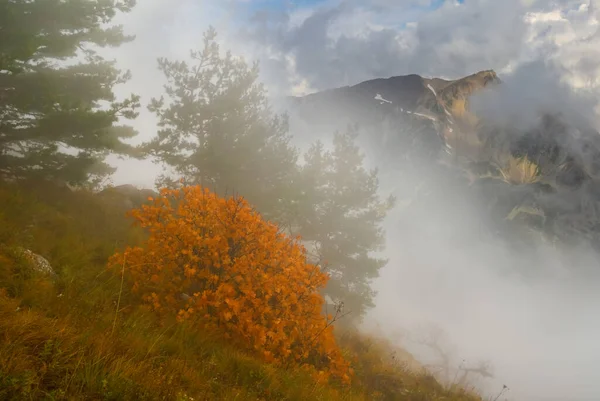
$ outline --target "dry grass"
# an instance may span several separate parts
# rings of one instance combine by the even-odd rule
[[[450,148],[450,153],[460,160],[467,160],[465,161],[475,162],[483,160],[484,150],[485,145],[479,138],[476,131],[468,128],[454,128],[451,132],[448,128],[444,133],[444,138],[446,143]]]
[[[278,370],[230,348],[213,335],[177,325],[161,327],[143,314],[128,317],[114,335],[110,335],[110,325],[108,321],[89,327],[81,327],[69,317],[51,318],[33,309],[19,307],[19,301],[2,295],[0,299],[0,329],[4,334],[0,342],[0,399],[91,399],[140,400],[178,399],[184,394],[197,399],[279,399],[283,398],[299,400],[308,399],[313,395],[320,399],[338,399],[335,389],[314,383],[310,377],[299,372]],[[360,399],[349,394],[342,399]]]
[[[517,158],[510,156],[504,166],[499,169],[502,179],[506,182],[513,185],[530,184],[537,182],[541,179],[539,168],[535,162],[529,160],[526,156],[521,158]]]
[[[139,241],[143,234],[131,228],[118,205],[101,203],[93,194],[61,192],[50,187],[21,188],[5,186],[0,188],[0,203],[4,212],[0,216],[0,363],[0,400],[73,400],[77,399],[108,400],[362,400],[452,401],[481,399],[457,389],[445,389],[430,375],[412,370],[392,358],[390,345],[350,331],[340,337],[340,342],[356,373],[351,387],[320,384],[298,369],[284,369],[258,361],[223,341],[219,334],[169,321],[159,321],[135,302],[126,285],[121,292],[119,275],[108,274],[105,268],[106,259],[118,247]],[[55,280],[35,272],[10,250],[17,246],[24,246],[47,257],[59,275]]]

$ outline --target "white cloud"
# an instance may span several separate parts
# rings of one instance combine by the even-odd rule
[[[313,88],[322,89],[354,83],[371,78],[414,73],[431,76],[458,77],[480,70],[492,68],[504,72],[514,70],[518,65],[538,59],[548,59],[564,65],[573,76],[571,82],[581,85],[585,83],[597,84],[598,38],[590,38],[597,30],[594,4],[583,1],[470,0],[463,4],[447,1],[437,10],[426,12],[421,8],[415,8],[417,1],[392,2],[371,0],[359,2],[326,3],[322,6],[272,17],[268,20],[252,24],[251,33],[244,31],[243,42],[251,45],[255,56],[263,59],[263,48],[276,49],[295,58],[296,81],[306,80]],[[276,70],[289,70],[289,65],[283,57],[278,63],[269,63],[269,75],[277,75]],[[286,79],[280,79],[277,84],[286,86]]]

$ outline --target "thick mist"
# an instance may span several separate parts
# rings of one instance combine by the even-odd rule
[[[422,196],[419,189],[440,185],[445,176],[437,176],[436,169],[409,172],[381,166],[377,157],[365,151],[368,165],[380,167],[381,194],[394,193],[398,198],[398,205],[388,216],[385,223],[387,245],[383,253],[390,261],[373,285],[378,292],[376,306],[366,318],[365,328],[384,335],[393,342],[407,348],[424,364],[439,365],[443,360],[431,347],[422,345],[437,331],[442,331],[435,340],[448,357],[449,382],[457,382],[461,374],[460,368],[473,368],[487,361],[492,379],[470,373],[466,382],[494,398],[506,384],[510,390],[499,399],[522,400],[595,400],[600,398],[600,387],[594,379],[597,375],[596,365],[600,358],[600,348],[596,344],[600,331],[600,323],[596,317],[600,311],[600,294],[596,290],[600,277],[598,255],[585,248],[558,250],[550,244],[543,244],[517,252],[492,232],[476,202],[469,202],[462,187],[446,185],[434,196]],[[292,127],[295,136],[302,137],[303,123],[292,119]],[[332,127],[319,131],[326,138]],[[303,137],[314,136],[316,131],[312,130]],[[368,138],[376,133],[362,132]]]
[[[486,228],[472,223],[479,210],[461,210],[448,204],[445,198],[428,203],[429,210],[394,210],[386,222],[387,244],[386,254],[390,260],[373,286],[380,292],[367,324],[375,324],[410,350],[415,350],[426,361],[439,362],[429,349],[422,350],[413,342],[428,335],[419,326],[436,325],[446,333],[446,340],[455,347],[452,357],[453,369],[458,368],[464,358],[466,365],[475,365],[482,360],[491,362],[495,378],[478,383],[488,394],[498,390],[505,384],[511,389],[509,400],[587,400],[600,398],[600,387],[595,383],[596,364],[600,357],[600,349],[596,344],[600,331],[600,325],[596,317],[600,311],[600,296],[597,292],[598,274],[580,275],[575,270],[598,267],[597,254],[562,254],[550,247],[542,246],[517,254],[498,238],[478,238],[478,233]],[[408,331],[408,337],[395,338],[398,331]],[[538,272],[533,278],[523,274],[534,269]]]
[[[443,356],[430,345],[423,345],[436,333],[434,341],[446,355],[450,382],[457,382],[464,368],[475,368],[486,362],[492,378],[470,373],[466,384],[475,386],[493,399],[505,385],[509,387],[500,399],[521,400],[600,400],[600,386],[597,382],[597,363],[600,359],[600,347],[596,344],[600,334],[600,294],[597,290],[600,279],[600,256],[585,246],[559,248],[544,242],[516,250],[494,232],[487,222],[482,206],[465,195],[465,187],[448,183],[444,168],[411,169],[389,167],[371,147],[364,146],[367,164],[379,168],[382,194],[394,193],[398,198],[398,206],[389,214],[385,223],[387,245],[384,254],[390,261],[373,284],[378,293],[376,306],[366,319],[365,328],[378,332],[411,351],[425,365],[441,365]],[[545,63],[533,63],[504,76],[502,86],[473,97],[473,109],[496,124],[511,122],[523,130],[538,124],[540,112],[563,112],[568,122],[595,128],[595,98],[573,91]],[[292,118],[292,129],[296,138],[327,137],[336,127],[332,126],[309,129],[305,122]],[[360,140],[368,145],[370,138],[381,137],[380,133],[365,129]],[[562,197],[566,203],[576,196],[564,190]],[[402,132],[402,127],[392,127],[392,132]],[[422,194],[433,189],[434,195]]]
[[[510,125],[522,133],[538,124],[542,113],[551,113],[560,116],[561,120],[570,126],[598,128],[599,124],[597,109],[599,98],[597,91],[592,88],[574,88],[565,80],[566,71],[553,63],[542,60],[537,60],[521,65],[518,69],[507,75],[502,84],[493,88],[485,89],[473,95],[471,99],[471,111],[481,118],[488,122],[499,125]]]
[[[550,244],[543,244],[517,252],[492,232],[477,204],[463,194],[464,188],[445,184],[439,193],[444,196],[422,196],[417,188],[436,186],[445,178],[431,171],[411,172],[380,167],[381,191],[384,195],[393,192],[398,198],[398,205],[389,215],[385,223],[387,245],[384,254],[390,261],[373,285],[378,292],[376,306],[366,319],[365,327],[370,330],[381,331],[391,340],[413,352],[421,362],[435,365],[441,362],[440,355],[419,344],[430,336],[433,328],[441,329],[444,334],[439,344],[449,356],[450,382],[460,376],[459,367],[474,367],[488,361],[493,378],[484,379],[472,373],[467,381],[490,395],[496,395],[505,384],[511,389],[506,395],[509,400],[594,400],[600,398],[600,385],[596,385],[596,364],[600,359],[600,348],[596,344],[600,331],[600,324],[596,317],[600,311],[600,295],[596,290],[600,277],[598,255],[585,248],[558,250]],[[376,166],[378,161],[367,153],[368,164]]]
[[[598,255],[583,247],[561,250],[544,243],[516,253],[488,227],[478,204],[466,201],[460,188],[447,183],[433,196],[422,197],[421,189],[442,184],[444,180],[435,170],[399,170],[386,165],[366,147],[367,164],[380,168],[381,194],[395,193],[399,203],[386,219],[387,246],[384,254],[390,261],[373,284],[378,293],[375,307],[365,321],[365,329],[385,334],[390,340],[407,348],[425,364],[439,364],[440,360],[431,347],[420,345],[440,329],[436,339],[449,360],[451,382],[461,375],[455,369],[488,361],[493,378],[470,375],[468,380],[494,399],[505,384],[510,390],[499,399],[526,401],[583,401],[600,399],[598,376],[600,325],[600,264]],[[305,51],[314,52],[314,41],[306,46],[300,27],[316,21],[309,12],[292,16],[294,40],[286,37],[282,22],[275,37],[263,31],[269,42],[247,47],[239,41],[235,50],[251,49],[247,55],[269,56],[261,58],[266,83],[322,88],[337,83],[333,78],[343,79],[345,84],[407,72],[456,77],[488,68],[497,69],[504,83],[499,93],[483,92],[473,102],[476,113],[499,122],[509,121],[529,126],[541,108],[568,111],[569,116],[580,116],[592,127],[597,121],[595,99],[589,92],[575,92],[561,79],[583,68],[592,79],[600,69],[591,56],[579,59],[577,49],[591,49],[592,35],[581,40],[571,39],[561,29],[569,14],[556,18],[540,10],[542,1],[521,1],[512,13],[508,6],[499,10],[498,2],[474,1],[475,14],[446,2],[442,10],[431,13],[420,26],[410,25],[398,36],[388,27],[356,38],[342,31],[333,47],[320,37],[317,58],[325,64],[304,62],[293,68],[288,65]],[[146,105],[150,97],[159,95],[162,81],[155,64],[156,57],[185,57],[188,50],[199,46],[202,32],[210,22],[223,32],[224,26],[206,12],[192,15],[192,11],[217,3],[182,1],[177,7],[157,0],[141,2],[135,12],[123,20],[127,31],[137,35],[136,41],[114,54],[123,68],[133,70],[133,80],[122,93],[137,92]],[[150,187],[160,168],[149,163],[119,161],[114,183],[129,183]],[[313,128],[292,117],[291,128],[295,143],[303,147],[318,138],[326,141],[335,127]],[[154,117],[143,110],[136,124],[142,141],[152,136],[156,130]],[[491,29],[518,20],[517,36],[507,40],[505,35]],[[562,0],[554,3],[567,4],[575,16],[596,13],[592,2],[584,9],[572,5],[578,2]],[[563,42],[545,48],[540,44],[551,29],[560,31]],[[530,18],[539,31],[523,25],[522,17],[526,3],[536,4]],[[334,57],[336,74],[318,74]],[[559,67],[538,60],[565,55]],[[521,58],[537,60],[523,68],[510,71]],[[527,34],[535,39],[529,51],[522,51]],[[461,38],[450,43],[450,37],[460,24]],[[274,98],[274,109],[283,111],[287,104]],[[289,88],[274,87],[271,93],[285,92]],[[407,43],[413,40],[418,44],[412,49]],[[384,58],[368,52],[382,51]],[[346,68],[345,74],[338,74],[338,68]],[[500,50],[490,46],[502,42]],[[325,27],[317,32],[328,36]],[[448,43],[439,47],[442,36]],[[304,82],[302,77],[318,78]]]

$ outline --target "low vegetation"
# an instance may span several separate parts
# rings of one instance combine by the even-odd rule
[[[536,163],[532,162],[526,156],[521,158],[509,157],[508,161],[504,167],[500,169],[500,173],[503,180],[508,183],[513,185],[530,184],[540,181],[540,177],[539,168]]]
[[[134,292],[157,314],[176,316],[178,320],[191,322],[204,328],[222,331],[227,339],[268,362],[312,368],[317,377],[325,379],[330,375],[346,383],[350,382],[350,370],[335,341],[332,324],[338,316],[321,316],[325,301],[319,291],[323,289],[329,277],[319,267],[306,262],[306,251],[299,241],[281,233],[276,225],[266,221],[241,198],[220,198],[209,190],[196,186],[173,190],[164,190],[153,202],[132,213],[140,225],[148,230],[149,236],[142,246],[130,247],[111,258],[111,266],[127,276]]]
[[[230,216],[232,211],[240,209],[238,224],[221,226],[206,216],[172,216],[161,221],[179,234],[193,234],[191,227],[204,221],[215,225],[213,235],[198,239],[199,246],[214,241],[217,235],[226,235],[225,229],[251,227],[263,233],[263,252],[276,245],[291,248],[279,257],[297,264],[298,275],[309,273],[311,265],[301,263],[301,249],[252,212],[242,200],[225,199],[191,188],[183,192],[167,192],[137,211],[138,220],[150,222],[149,230],[131,224],[133,220],[124,218],[126,201],[114,196],[107,198],[84,190],[73,191],[48,184],[18,186],[4,183],[0,188],[0,203],[4,206],[0,221],[0,333],[0,399],[23,400],[37,399],[174,400],[271,400],[480,400],[463,390],[445,388],[429,374],[409,369],[401,359],[394,358],[390,345],[347,328],[337,332],[334,324],[328,334],[318,333],[317,339],[333,348],[311,348],[308,359],[302,357],[303,348],[295,348],[289,330],[291,322],[300,329],[307,329],[315,322],[327,325],[326,316],[295,316],[293,303],[284,317],[283,330],[266,342],[244,342],[244,330],[235,327],[243,316],[249,323],[247,329],[265,330],[274,320],[262,321],[256,310],[217,313],[197,314],[195,319],[178,317],[175,307],[158,314],[143,298],[153,279],[142,281],[142,271],[121,270],[122,257],[130,255],[129,263],[147,261],[145,252],[156,252],[155,268],[162,266],[170,272],[168,262],[189,255],[181,245],[172,253],[158,237],[162,234],[169,238],[153,216],[165,207],[164,199],[168,196],[187,195],[172,204],[184,211],[186,201],[202,203],[213,219]],[[303,368],[303,364],[317,365],[319,350],[333,351],[353,370],[349,381],[340,380],[334,373],[328,379],[315,370]],[[14,250],[20,246],[47,257],[56,273],[55,277],[40,273]],[[283,349],[285,343],[293,358],[270,361],[257,351]],[[318,299],[313,287],[296,282],[295,287],[282,289],[281,296],[291,296],[291,288],[297,295],[305,291]],[[111,259],[115,268],[107,269],[108,260],[117,248],[122,251]],[[164,291],[180,291],[172,276],[171,284]],[[332,367],[330,359],[319,365],[324,372]],[[276,286],[264,287],[255,288],[278,294]],[[253,279],[245,274],[239,288]],[[227,280],[215,288],[227,289]],[[259,237],[247,237],[248,244]],[[137,279],[139,291],[133,291]]]

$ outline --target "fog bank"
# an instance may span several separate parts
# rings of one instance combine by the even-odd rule
[[[510,1],[500,7],[498,1],[445,2],[438,10],[408,8],[425,2],[347,1],[345,7],[327,11],[334,2],[326,1],[315,7],[278,11],[276,20],[266,18],[231,22],[228,17],[239,2],[193,1],[171,2],[152,0],[141,2],[130,16],[122,18],[127,32],[138,35],[136,41],[113,52],[121,67],[132,70],[133,79],[120,93],[140,93],[144,105],[161,92],[162,78],[156,68],[156,57],[180,58],[201,45],[201,33],[212,23],[236,50],[262,61],[263,77],[273,93],[295,94],[375,78],[411,73],[454,78],[493,67],[506,83],[500,97],[482,93],[476,111],[489,118],[514,121],[515,114],[527,125],[541,105],[564,110],[568,107],[594,125],[596,101],[592,94],[598,83],[598,1]],[[395,191],[401,203],[386,220],[388,264],[374,284],[378,292],[376,307],[367,318],[367,327],[378,326],[393,340],[415,352],[426,363],[435,361],[427,350],[413,341],[427,334],[419,327],[434,325],[444,330],[446,346],[452,353],[452,367],[489,360],[495,377],[478,383],[487,393],[495,395],[505,383],[510,389],[507,399],[529,401],[543,400],[580,401],[600,399],[600,389],[596,365],[600,360],[600,348],[596,344],[600,334],[600,293],[596,290],[600,265],[596,255],[587,250],[558,251],[547,244],[516,255],[503,241],[489,234],[480,210],[471,204],[461,204],[461,196],[447,187],[436,197],[428,197],[426,208],[414,194],[419,183],[435,178],[417,172],[382,170],[382,192]],[[115,184],[129,183],[151,188],[160,168],[146,161],[113,161],[120,167],[114,178]],[[308,126],[292,126],[296,143],[304,146],[317,137],[327,138],[331,130],[313,131]],[[156,134],[156,119],[144,109],[135,124],[140,133],[139,142]],[[378,158],[370,153],[368,164],[379,165]],[[574,95],[568,83],[584,91]],[[517,68],[524,62],[531,62],[529,70]],[[411,17],[403,20],[390,17],[399,14]]]

